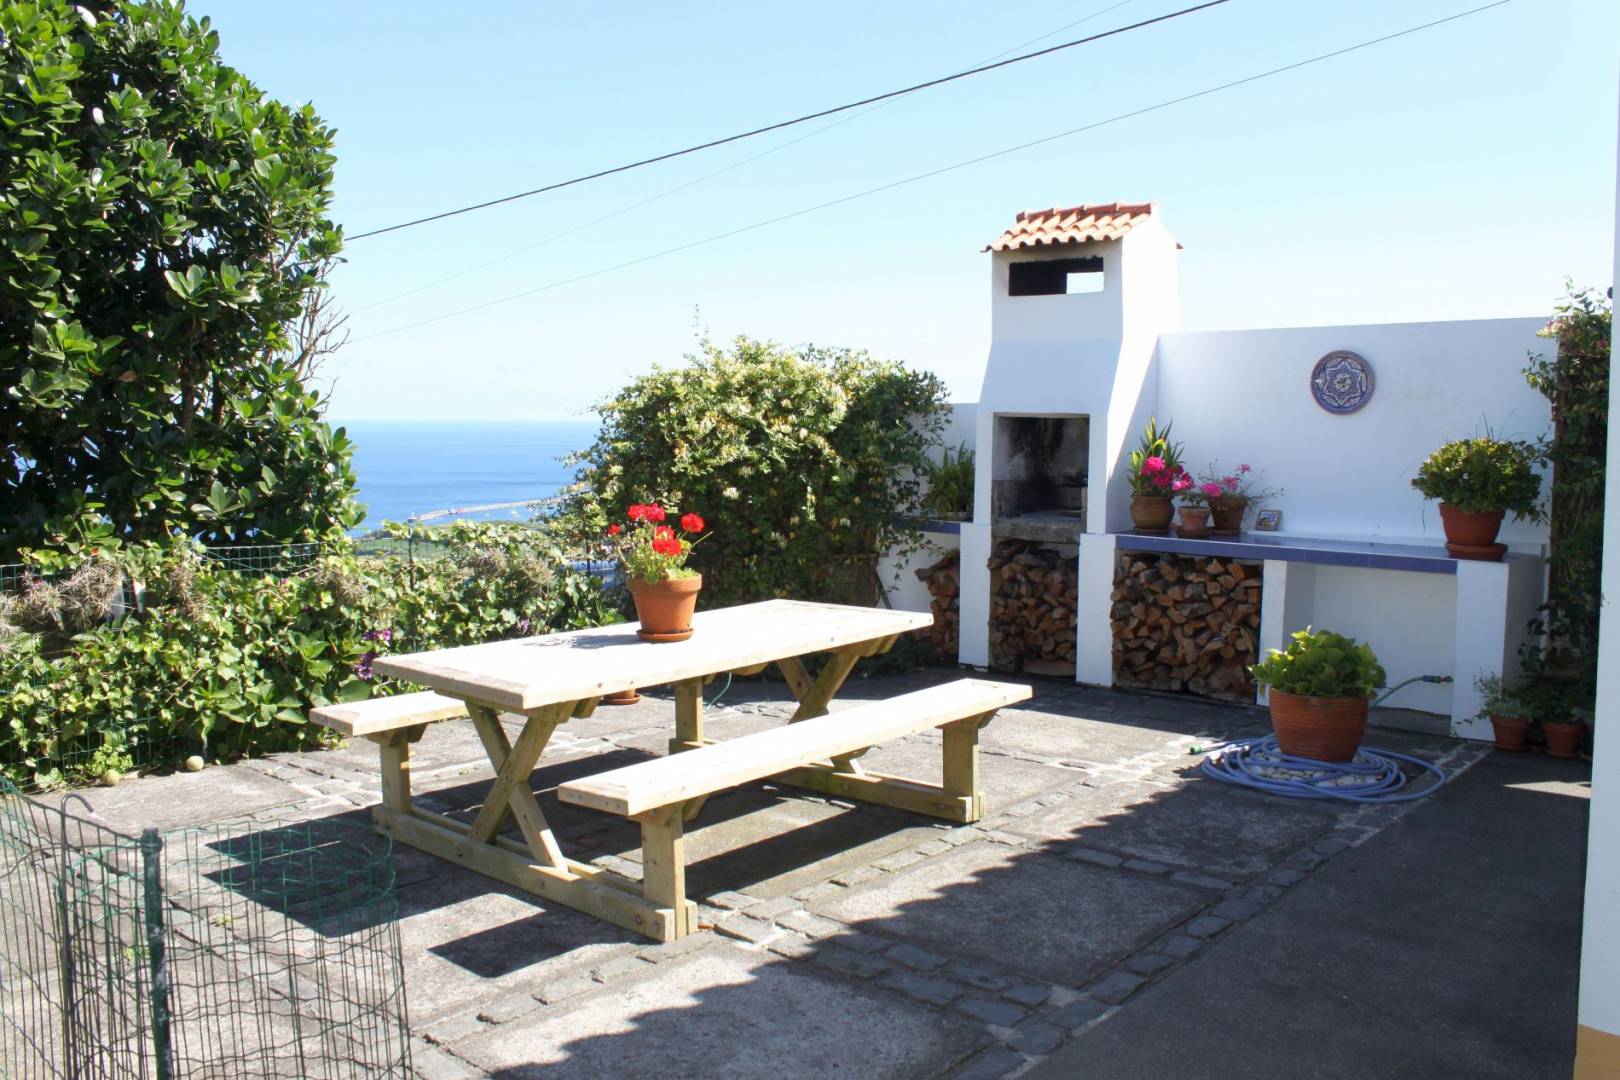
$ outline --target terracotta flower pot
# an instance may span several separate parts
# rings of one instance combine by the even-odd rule
[[[653,583],[631,577],[629,585],[639,620],[638,637],[648,642],[667,642],[684,641],[692,635],[691,621],[698,593],[702,586],[702,576],[696,574],[690,577],[668,579]]]
[[[641,697],[636,689],[615,692],[605,695],[600,699],[599,704],[606,706],[626,706],[640,703]]]
[[[1448,551],[1453,557],[1486,561],[1500,561],[1506,551],[1506,546],[1495,541],[1505,515],[1503,510],[1476,512],[1461,511],[1442,502],[1439,509]]]
[[[1289,755],[1327,762],[1345,762],[1353,759],[1362,740],[1368,713],[1368,699],[1356,697],[1319,698],[1291,694],[1272,689],[1269,694],[1271,720],[1281,750]]]
[[[1211,504],[1212,529],[1213,535],[1235,535],[1240,534],[1248,506],[1248,499],[1239,497],[1232,499],[1223,499]]]
[[[1133,526],[1137,532],[1162,534],[1167,533],[1175,510],[1170,496],[1148,496],[1138,495],[1132,497],[1130,510]]]
[[[1529,721],[1522,717],[1500,717],[1492,715],[1490,719],[1493,729],[1495,747],[1506,751],[1520,752],[1527,748],[1527,736]]]
[[[1583,725],[1579,723],[1550,721],[1541,721],[1548,756],[1560,758],[1571,758],[1575,756],[1580,744]]]
[[[1183,537],[1196,538],[1209,535],[1209,523],[1211,512],[1207,506],[1182,506],[1179,510],[1178,534]]]

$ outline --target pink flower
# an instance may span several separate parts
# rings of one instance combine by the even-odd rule
[[[1177,493],[1181,493],[1193,486],[1193,479],[1184,475],[1178,474],[1171,484],[1172,490]]]
[[[1154,485],[1161,488],[1169,487],[1172,483],[1172,479],[1168,473],[1161,471],[1152,476],[1151,480]]]
[[[1221,482],[1227,490],[1236,490],[1239,485],[1239,481],[1237,477],[1233,476],[1228,476],[1223,478]]]
[[[1239,473],[1247,473],[1251,471],[1251,466],[1247,464],[1239,464],[1238,469]]]
[[[1213,481],[1209,481],[1201,485],[1201,489],[1206,496],[1210,498],[1217,498],[1223,494],[1223,490],[1221,485]]]
[[[1141,471],[1145,474],[1159,474],[1164,472],[1166,468],[1166,464],[1163,458],[1155,455],[1147,457],[1143,462]]]

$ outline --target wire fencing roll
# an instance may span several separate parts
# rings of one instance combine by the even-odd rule
[[[390,841],[365,825],[343,819],[235,822],[165,833],[122,834],[91,819],[84,799],[70,795],[59,809],[48,808],[0,779],[0,1074],[17,1080],[277,1077],[316,1080],[411,1076],[411,1055]]]

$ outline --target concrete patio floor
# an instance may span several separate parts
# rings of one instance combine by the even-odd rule
[[[991,812],[969,828],[765,784],[713,798],[688,836],[689,884],[706,930],[663,946],[404,847],[394,849],[415,1064],[421,1077],[756,1077],[1243,1076],[1565,1076],[1571,1068],[1588,769],[1583,764],[1507,754],[1429,734],[1377,729],[1367,741],[1436,760],[1454,780],[1432,799],[1380,808],[1277,799],[1203,779],[1189,748],[1267,731],[1262,710],[1033,681],[1037,697],[984,729],[982,772]],[[165,828],[257,815],[268,821],[348,815],[360,821],[377,796],[376,753],[366,744],[135,781],[89,795],[96,813],[118,829]],[[620,820],[555,802],[557,783],[661,752],[674,727],[670,699],[648,692],[636,707],[604,708],[559,730],[532,780],[569,854],[639,878],[636,830]],[[473,816],[488,786],[486,759],[468,723],[441,723],[422,739],[413,770],[422,805]],[[738,682],[707,715],[719,739],[779,723],[792,707],[782,684]],[[864,760],[881,771],[938,777],[939,739],[919,736],[874,751]],[[887,695],[957,675],[940,670],[850,682],[842,702]]]

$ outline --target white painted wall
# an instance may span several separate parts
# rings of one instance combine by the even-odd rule
[[[1579,1023],[1592,1031],[1620,1037],[1620,611],[1612,599],[1620,589],[1620,528],[1611,524],[1620,520],[1620,439],[1612,426],[1608,443],[1606,517],[1611,525],[1605,532],[1603,579],[1607,586],[1601,625],[1592,786],[1579,1009]],[[1615,280],[1620,282],[1620,181],[1616,184]],[[1620,415],[1620,388],[1611,380],[1610,417]],[[1594,1077],[1613,1074],[1592,1069],[1587,1075]],[[1583,1063],[1578,1057],[1575,1071],[1582,1077]]]
[[[1315,566],[1308,618],[1316,625],[1369,642],[1385,668],[1390,686],[1417,675],[1454,675],[1453,638],[1457,597],[1457,578],[1451,575],[1324,566]],[[1398,692],[1388,703],[1391,707],[1414,709],[1444,714],[1451,712],[1452,690],[1446,685],[1415,684]],[[1302,628],[1290,625],[1287,632]]]
[[[933,565],[948,553],[959,549],[958,535],[926,533],[928,547],[903,560],[887,556],[879,557],[878,572],[891,607],[898,610],[911,611],[929,611],[932,597],[914,572],[918,569]]]
[[[1265,482],[1286,492],[1272,504],[1281,510],[1285,534],[1441,544],[1443,536],[1437,510],[1409,485],[1421,461],[1442,442],[1481,433],[1487,425],[1500,437],[1537,438],[1551,424],[1548,404],[1520,375],[1529,351],[1550,352],[1555,343],[1535,336],[1544,318],[1466,321],[1168,334],[1160,339],[1157,397],[1159,419],[1174,419],[1176,438],[1186,444],[1186,464],[1196,475],[1215,459],[1229,469],[1245,462],[1265,472]],[[1316,405],[1307,384],[1315,361],[1336,348],[1352,350],[1367,360],[1375,375],[1375,391],[1366,407],[1348,416],[1332,415]],[[1545,527],[1508,520],[1501,538],[1524,550],[1536,550],[1546,539]]]

